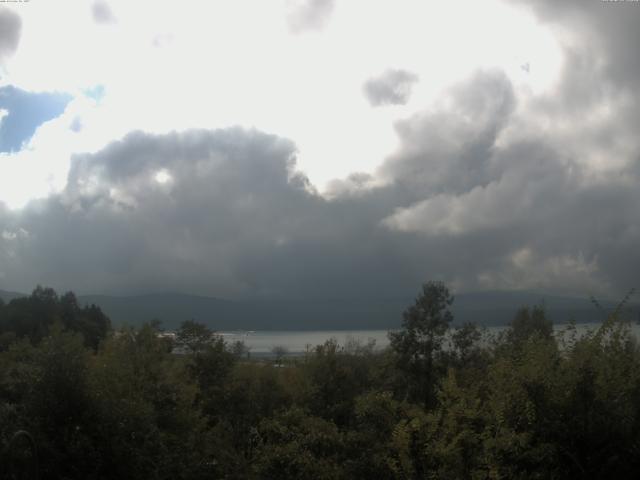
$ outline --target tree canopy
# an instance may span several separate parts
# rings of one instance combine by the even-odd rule
[[[560,332],[555,331],[540,307],[522,308],[502,334],[493,336],[471,324],[452,326],[451,306],[453,298],[445,284],[429,281],[405,313],[401,330],[390,333],[391,347],[383,349],[353,341],[341,346],[334,338],[298,356],[291,354],[277,369],[272,359],[245,358],[244,351],[195,321],[185,322],[177,333],[178,344],[168,343],[157,322],[102,333],[105,324],[91,308],[78,306],[72,293],[59,296],[50,289],[37,288],[32,296],[0,306],[0,476],[19,479],[21,473],[39,472],[42,479],[308,479],[423,479],[636,478],[640,462],[640,348],[629,323],[616,313],[596,328],[581,334],[572,324]],[[39,450],[37,460],[22,446],[11,443],[17,431],[27,431]],[[93,341],[87,342],[87,332],[100,332]],[[102,328],[90,329],[91,320]]]

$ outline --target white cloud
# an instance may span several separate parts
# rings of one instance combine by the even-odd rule
[[[588,260],[582,253],[551,256],[533,251],[530,247],[520,247],[507,256],[504,263],[499,270],[478,273],[478,283],[481,288],[488,290],[510,289],[549,290],[564,291],[570,284],[575,291],[580,291],[584,295],[610,290],[611,286],[598,275],[599,269],[597,255]]]
[[[116,18],[107,2],[102,0],[95,0],[91,7],[93,17],[96,22],[104,24],[111,24],[117,22]]]
[[[68,132],[60,130],[60,145],[54,150],[90,151],[135,129],[158,133],[191,128],[222,128],[234,125],[252,126],[293,139],[298,147],[299,165],[321,189],[331,180],[358,171],[373,171],[398,144],[392,123],[430,105],[446,85],[480,66],[498,66],[514,72],[524,90],[550,85],[559,68],[559,54],[550,32],[535,24],[530,17],[498,2],[428,3],[420,1],[342,2],[331,11],[331,21],[319,35],[291,36],[286,23],[292,5],[286,0],[272,2],[241,0],[210,2],[195,0],[186,7],[167,0],[149,2],[109,1],[108,8],[118,19],[107,30],[96,24],[85,0],[70,0],[63,11],[54,2],[35,2],[23,8],[23,40],[11,63],[7,81],[29,90],[63,90],[80,97],[83,90],[101,83],[107,91],[99,107],[76,113],[74,122],[84,128],[67,144]],[[414,87],[410,101],[373,113],[360,92],[365,80],[397,64],[421,77],[422,82]],[[307,2],[294,8],[324,18],[334,2]],[[533,75],[519,78],[523,55],[544,79],[536,80]],[[56,159],[54,178],[65,170]],[[36,154],[49,157],[52,143]],[[485,35],[485,22],[492,21],[492,35]],[[32,195],[42,195],[43,189],[35,186]],[[380,36],[380,25],[390,34]],[[105,2],[92,3],[104,10]]]
[[[325,27],[330,20],[331,15],[335,6],[335,0],[287,0],[287,19],[290,30],[294,33],[298,33],[306,31],[313,31],[320,30]]]
[[[3,230],[1,235],[3,239],[7,241],[14,240],[17,238],[17,234],[15,232],[7,230]]]
[[[295,291],[309,294],[321,283],[326,293],[399,291],[432,275],[447,278],[461,287],[567,285],[571,288],[618,288],[634,279],[639,235],[637,179],[640,171],[636,128],[640,101],[632,85],[635,56],[606,50],[624,43],[603,40],[591,54],[588,27],[570,29],[560,22],[538,23],[529,11],[499,1],[433,2],[406,0],[305,2],[297,20],[310,34],[292,34],[288,0],[191,1],[188,8],[173,1],[108,1],[109,10],[118,22],[97,25],[89,1],[70,0],[64,10],[55,2],[28,2],[20,11],[22,29],[19,46],[6,62],[5,82],[30,90],[70,92],[74,98],[61,116],[40,126],[23,151],[0,157],[0,231],[7,233],[3,271],[14,277],[24,270],[26,283],[59,278],[70,288],[86,277],[96,290],[140,286],[168,289],[183,285],[198,291],[261,294]],[[383,108],[373,109],[362,94],[363,83],[392,68],[420,77]],[[605,40],[617,33],[609,14],[583,23],[604,28],[597,37]],[[9,247],[22,224],[32,233],[22,239],[24,251]],[[85,93],[100,84],[105,92],[98,100]],[[293,157],[310,182],[290,168]],[[632,63],[626,78],[621,60]],[[22,211],[6,211],[3,202]],[[244,130],[217,130],[242,125]],[[78,237],[68,241],[71,227]]]

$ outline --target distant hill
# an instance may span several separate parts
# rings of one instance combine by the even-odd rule
[[[566,323],[573,320],[577,323],[599,323],[616,307],[617,302],[605,300],[598,300],[605,312],[595,307],[589,298],[559,296],[529,292],[499,291],[488,291],[463,294],[456,296],[453,308],[456,323],[471,321],[485,325],[505,325],[511,320],[518,309],[524,306],[543,305],[549,318],[555,323]],[[625,313],[629,314],[634,320],[639,318],[640,304],[630,302],[625,309]]]
[[[4,302],[8,302],[13,299],[25,296],[25,294],[15,292],[0,290],[0,297]]]
[[[114,325],[137,325],[153,319],[161,320],[164,327],[168,329],[176,328],[182,321],[192,319],[204,323],[217,330],[325,330],[390,329],[400,327],[403,311],[413,303],[413,298],[380,299],[260,301],[235,301],[184,294],[167,293],[133,296],[79,295],[80,304],[96,304],[110,317]],[[601,322],[605,314],[599,310],[586,298],[577,298],[526,292],[489,291],[455,295],[453,311],[456,324],[472,321],[482,325],[503,325],[508,323],[521,306],[544,305],[548,315],[555,323],[565,323],[572,319],[579,323]],[[25,294],[0,290],[0,297],[6,302]],[[632,304],[628,309],[633,319],[640,319],[640,305]],[[602,306],[608,311],[615,307],[614,302],[601,301]]]
[[[184,320],[193,319],[206,324],[217,330],[306,330],[333,329],[381,329],[392,328],[399,323],[400,316],[407,304],[407,300],[373,301],[351,300],[275,301],[233,301],[207,297],[177,294],[156,294],[130,297],[100,296],[82,296],[78,299],[83,303],[94,303],[100,306],[116,325],[121,324],[133,325],[153,319],[160,319],[166,328],[175,328]]]
[[[192,319],[205,323],[217,330],[306,330],[359,329],[388,329],[400,327],[403,311],[413,303],[413,298],[379,299],[272,301],[232,301],[206,297],[178,294],[157,294],[131,297],[97,296],[83,296],[79,299],[85,303],[94,303],[100,306],[116,325],[123,324],[135,325],[155,318],[161,320],[166,328],[175,328],[182,320]],[[603,321],[605,314],[594,306],[588,298],[561,297],[527,292],[503,292],[498,291],[460,294],[456,296],[453,306],[455,323],[474,322],[483,325],[503,325],[508,323],[521,306],[544,305],[550,319],[557,323],[565,323],[572,319],[579,323],[590,323]],[[640,306],[634,303],[629,309],[634,319],[639,318]],[[602,306],[607,310],[614,309],[614,302],[601,301]]]

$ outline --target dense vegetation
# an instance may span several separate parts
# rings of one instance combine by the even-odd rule
[[[272,361],[248,360],[242,344],[228,345],[205,326],[191,321],[184,323],[174,339],[160,335],[159,324],[151,322],[138,329],[111,330],[108,320],[97,307],[80,307],[71,292],[59,297],[50,289],[37,288],[30,297],[0,304],[0,445],[3,449],[0,476],[39,468],[43,479],[173,479],[226,478],[230,479],[599,478],[635,478],[640,468],[640,350],[620,312],[610,315],[596,331],[580,336],[571,328],[556,336],[541,307],[525,308],[516,313],[510,327],[496,338],[488,338],[471,323],[452,329],[451,296],[443,283],[425,283],[415,303],[405,311],[402,328],[390,334],[391,346],[384,351],[353,342],[342,346],[331,340],[300,357],[285,359],[281,369]],[[13,435],[21,429],[31,433],[39,451],[37,463]]]

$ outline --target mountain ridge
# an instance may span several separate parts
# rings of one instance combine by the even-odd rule
[[[163,328],[174,329],[183,321],[192,319],[206,324],[216,330],[310,330],[391,329],[400,327],[403,311],[415,301],[412,297],[383,299],[308,299],[286,300],[230,300],[206,296],[167,292],[125,296],[96,294],[77,296],[81,305],[96,304],[109,316],[115,326],[130,325],[135,326],[154,319],[160,320]],[[480,325],[505,325],[512,319],[518,309],[524,306],[543,305],[550,319],[556,323],[566,323],[572,319],[579,323],[592,323],[602,321],[608,311],[614,308],[616,303],[609,300],[599,302],[606,311],[597,310],[589,298],[574,297],[523,291],[486,291],[456,294],[452,309],[455,324],[474,322]],[[26,294],[0,290],[0,297],[6,302]],[[640,305],[631,302],[628,306],[633,319],[640,319]]]

